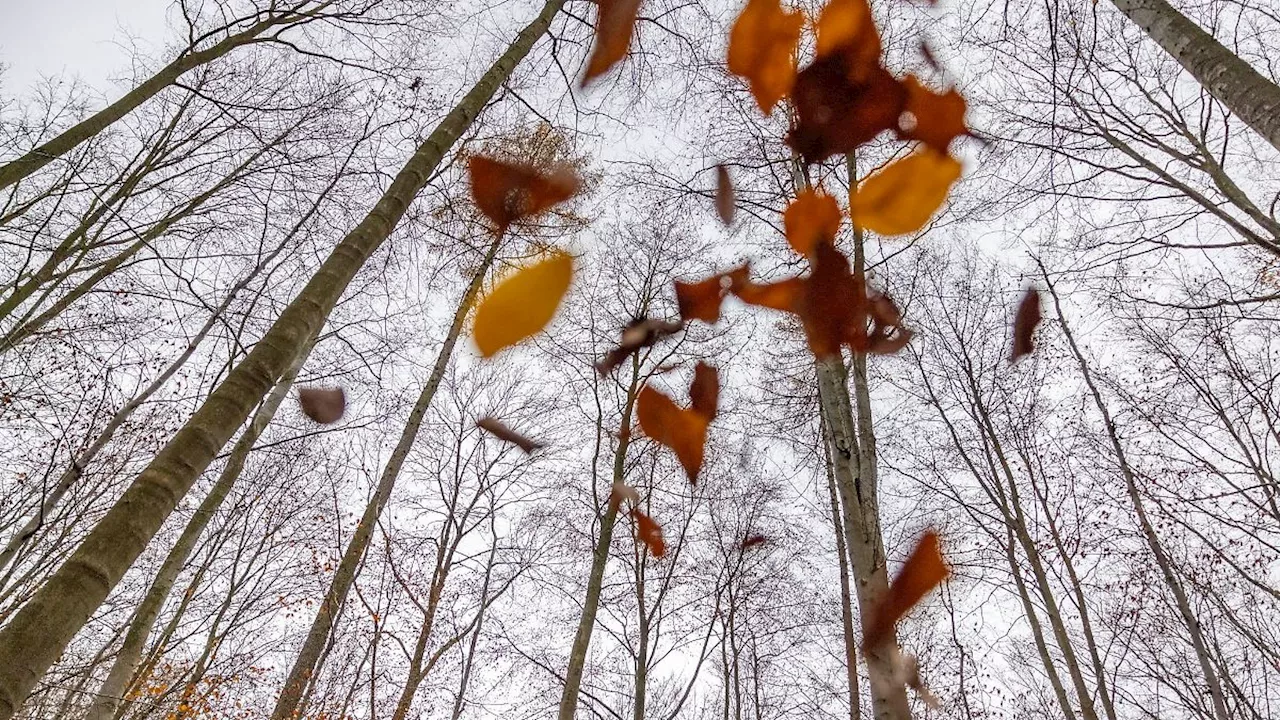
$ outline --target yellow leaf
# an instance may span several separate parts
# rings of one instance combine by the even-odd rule
[[[900,235],[915,232],[925,225],[946,199],[952,185],[961,176],[962,166],[957,160],[929,148],[925,148],[883,168],[860,183],[851,198],[850,208],[854,226],[884,235]]]
[[[499,283],[480,303],[476,313],[474,325],[474,338],[481,355],[486,358],[539,332],[551,320],[570,284],[573,273],[573,258],[567,253],[557,250],[541,262],[524,268]]]

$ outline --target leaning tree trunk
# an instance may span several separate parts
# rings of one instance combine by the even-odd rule
[[[242,31],[231,35],[204,50],[185,52],[117,100],[48,141],[0,167],[0,190],[19,182],[68,152],[84,141],[96,135],[144,103],[175,83],[183,74],[221,58],[237,48],[257,42],[264,33],[275,27],[297,23],[311,18],[332,1],[323,3],[313,10],[303,13],[293,11],[262,20]]]
[[[178,576],[186,564],[208,524],[238,480],[255,444],[272,420],[314,345],[314,339],[298,355],[291,366],[259,407],[250,423],[233,448],[219,477],[187,524],[175,545],[170,551],[131,620],[123,643],[86,716],[86,720],[111,720],[115,715],[126,689],[138,668],[145,645]]]
[[[501,244],[501,234],[494,237],[481,264],[476,270],[467,289],[459,301],[450,328],[439,351],[431,373],[408,417],[397,444],[383,469],[377,488],[369,499],[332,579],[325,597],[318,609],[303,645],[295,659],[272,714],[272,720],[283,720],[294,717],[307,687],[318,670],[319,661],[358,572],[359,567],[372,540],[374,528],[393,490],[405,461],[417,437],[426,413],[442,381],[466,318]]]
[[[0,720],[10,717],[143,550],[190,487],[278,379],[304,343],[314,335],[359,269],[387,238],[444,157],[550,25],[565,0],[548,0],[537,18],[526,27],[414,153],[367,216],[341,242],[248,355],[228,375],[95,526],[73,554],[0,632]]]
[[[1280,150],[1280,86],[1270,81],[1165,0],[1113,0],[1113,5],[1131,21],[1145,32],[1233,114]]]
[[[611,493],[603,516],[600,521],[600,533],[594,549],[587,590],[580,619],[571,648],[564,686],[557,716],[558,720],[574,720],[588,651],[598,609],[605,571],[620,504],[621,498]],[[620,423],[621,432],[619,443],[614,455],[612,478],[614,484],[621,483],[625,477],[625,462],[630,440],[630,429],[639,379],[639,362],[633,355],[632,362],[632,375]],[[597,428],[597,432],[603,432],[603,428]]]

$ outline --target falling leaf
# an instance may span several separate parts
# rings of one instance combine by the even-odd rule
[[[956,137],[969,134],[969,130],[965,122],[966,100],[953,88],[943,93],[936,93],[923,85],[914,75],[909,75],[902,83],[906,91],[906,102],[905,111],[911,114],[912,122],[909,128],[899,127],[900,138],[918,140],[941,153],[947,153],[951,141]]]
[[[928,708],[937,709],[940,705],[939,701],[923,682],[920,673],[918,659],[913,655],[905,654],[900,656],[900,672],[904,679],[904,684],[913,689]]]
[[[834,243],[842,218],[841,211],[834,197],[819,190],[805,189],[789,204],[784,213],[784,232],[789,245],[799,254],[809,256],[819,242]]]
[[[692,409],[683,409],[667,396],[648,385],[641,389],[636,404],[636,414],[642,431],[649,437],[674,451],[691,481],[695,482],[702,466],[708,427],[717,412],[718,394],[718,375],[714,369],[700,362],[690,389]]]
[[[750,304],[788,312],[798,312],[798,303],[803,294],[807,279],[795,277],[772,283],[760,284],[749,282],[742,282],[732,287],[732,291],[744,302]]]
[[[691,283],[678,281],[674,283],[679,311],[682,319],[687,322],[695,319],[714,324],[719,320],[722,301],[730,282],[727,275],[718,274],[700,281]]]
[[[635,488],[620,481],[615,481],[612,486],[609,502],[619,508],[624,500],[629,501],[633,508],[639,505],[640,500],[638,492]]]
[[[595,364],[600,375],[606,375],[639,349],[652,345],[659,340],[683,329],[683,323],[642,318],[638,318],[631,321],[622,332],[620,344]]]
[[[631,515],[635,519],[637,536],[648,548],[653,557],[660,558],[665,555],[666,547],[661,526],[647,515],[636,508],[632,508]]]
[[[865,627],[863,646],[864,653],[877,647],[891,636],[896,623],[922,599],[950,574],[941,555],[938,535],[930,530],[923,535],[895,578]]]
[[[474,338],[481,355],[486,358],[539,332],[552,318],[570,284],[573,274],[573,259],[568,253],[556,250],[545,260],[522,269],[499,283],[480,303],[476,311],[474,326]]]
[[[833,155],[848,153],[874,138],[883,131],[896,128],[906,102],[906,91],[892,74],[879,65],[863,70],[854,66],[847,54],[837,53],[818,59],[798,74],[792,93],[797,120],[786,141],[808,163],[822,162]],[[863,78],[856,81],[849,79],[856,68]]]
[[[853,222],[857,227],[888,236],[915,232],[925,225],[946,199],[951,187],[961,174],[962,164],[949,156],[926,147],[881,169],[859,184],[851,199],[850,206]]]
[[[796,78],[796,64],[795,53],[803,23],[803,13],[783,11],[779,0],[749,0],[732,27],[728,48],[727,63],[729,71],[746,79],[760,109],[768,116],[779,100],[791,91]]]
[[[317,423],[328,424],[336,422],[342,418],[345,410],[345,393],[340,387],[331,388],[301,388],[298,395],[300,407],[306,416]]]
[[[585,87],[591,80],[607,71],[626,56],[630,46],[641,0],[597,0],[598,9],[594,48],[588,62],[582,83]]]
[[[849,79],[858,82],[864,80],[872,69],[880,63],[881,41],[868,4],[865,0],[830,0],[823,9],[816,25],[817,38],[815,52],[815,57],[822,58],[838,54],[842,55],[848,71]]]
[[[1042,316],[1039,292],[1033,287],[1028,287],[1020,302],[1013,321],[1013,344],[1010,363],[1016,362],[1023,356],[1034,351],[1034,332]]]
[[[481,212],[495,224],[499,232],[503,232],[515,221],[537,215],[570,198],[578,192],[581,184],[570,166],[560,165],[544,173],[529,165],[507,163],[481,156],[472,156],[469,161],[469,171],[474,201]]]
[[[745,550],[762,545],[767,541],[766,535],[758,534],[750,534],[740,544],[740,549]]]
[[[717,165],[717,185],[715,197],[716,210],[722,222],[727,226],[732,224],[735,212],[735,190],[727,169],[724,165]]]
[[[544,444],[530,439],[512,430],[497,419],[490,417],[486,417],[477,421],[476,425],[499,439],[517,445],[527,454],[546,446]]]

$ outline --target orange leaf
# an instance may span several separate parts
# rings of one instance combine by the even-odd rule
[[[303,388],[298,391],[299,404],[304,414],[313,421],[322,424],[331,424],[341,419],[345,410],[345,393],[340,387],[331,388]]]
[[[551,320],[571,282],[573,273],[573,258],[565,252],[556,250],[546,260],[524,268],[499,283],[480,303],[476,311],[473,333],[475,342],[483,357],[488,357],[537,333]]]
[[[640,510],[632,508],[631,513],[636,522],[636,530],[638,538],[645,543],[652,555],[656,558],[660,558],[664,556],[666,548],[661,526]]]
[[[784,229],[788,243],[796,252],[806,256],[813,252],[815,246],[820,242],[834,243],[842,217],[840,209],[834,197],[823,192],[805,189],[789,204],[784,213]]]
[[[579,182],[573,170],[567,166],[559,166],[544,174],[530,165],[506,163],[481,156],[472,156],[468,162],[473,197],[479,210],[496,225],[499,232],[504,232],[510,224],[520,219],[537,215],[570,198],[579,191]]]
[[[892,635],[896,623],[949,575],[949,571],[941,555],[938,535],[930,529],[921,537],[912,553],[890,585],[887,593],[873,613],[871,621],[865,625],[863,652],[877,647]]]
[[[946,199],[951,187],[961,174],[963,166],[953,158],[926,147],[886,166],[859,184],[850,201],[852,220],[857,227],[884,235],[900,235],[915,232],[925,225]]]
[[[688,283],[678,281],[674,282],[679,311],[682,319],[686,321],[697,319],[712,324],[719,321],[722,299],[733,281],[735,274],[744,272],[741,269],[714,275],[698,282]]]
[[[749,0],[734,24],[730,34],[727,61],[729,71],[746,79],[761,110],[768,116],[779,100],[790,92],[796,79],[796,66],[795,53],[803,23],[802,12],[784,12],[778,0]]]
[[[691,406],[692,410],[705,417],[708,423],[716,417],[718,409],[719,379],[717,369],[699,361],[695,368],[695,375],[690,387]]]
[[[926,87],[913,75],[909,75],[903,82],[907,94],[906,109],[914,118],[914,125],[909,129],[899,129],[899,134],[903,139],[919,140],[941,153],[947,153],[949,145],[955,137],[968,134],[969,130],[965,123],[966,103],[963,97],[953,88],[944,93],[936,93]]]
[[[849,54],[835,53],[818,59],[798,74],[792,93],[798,120],[787,138],[787,143],[809,163],[820,162],[833,155],[851,152],[883,131],[896,128],[906,103],[906,91],[892,74],[879,65],[868,68],[857,67]]]
[[[804,291],[806,279],[796,277],[768,284],[758,284],[750,282],[743,282],[733,288],[733,292],[744,302],[750,304],[787,312],[798,312],[797,308]]]
[[[485,417],[476,422],[477,426],[501,440],[517,445],[527,454],[544,447],[544,444],[530,439],[514,431],[498,420],[491,417]]]
[[[1042,316],[1040,299],[1038,291],[1033,287],[1028,287],[1017,309],[1013,323],[1013,344],[1010,362],[1016,362],[1023,356],[1030,353],[1034,350],[1034,332]]]
[[[729,174],[724,165],[717,165],[717,184],[715,202],[718,215],[726,226],[732,223],[735,212],[735,191]]]
[[[693,408],[687,410],[679,407],[669,397],[647,385],[640,391],[636,404],[636,414],[642,431],[649,437],[675,451],[691,482],[696,482],[703,461],[705,441],[709,424],[716,415],[719,389],[717,371],[711,367],[699,362],[690,390]]]
[[[873,68],[879,65],[881,50],[881,41],[868,4],[865,0],[830,0],[821,12],[816,26],[817,36],[815,55],[820,58],[835,54],[844,54],[851,80],[858,81],[865,79]]]
[[[585,87],[592,79],[606,72],[615,64],[625,57],[629,49],[641,0],[597,0],[598,9],[594,48],[588,62],[582,83]]]

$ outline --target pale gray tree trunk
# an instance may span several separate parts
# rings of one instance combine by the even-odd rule
[[[0,720],[10,719],[32,689],[129,568],[197,478],[281,376],[302,345],[315,334],[361,266],[382,245],[444,157],[550,25],[565,0],[548,0],[537,18],[528,25],[417,149],[367,216],[333,249],[332,253],[248,355],[228,375],[95,526],[72,555],[0,631]]]
[[[1280,87],[1266,78],[1204,30],[1164,0],[1112,0],[1115,7],[1166,51],[1211,94],[1220,101],[1238,118],[1257,132],[1280,151]]]
[[[443,379],[456,344],[470,310],[501,244],[501,235],[494,237],[481,264],[476,270],[467,289],[459,301],[452,322],[428,379],[409,415],[398,441],[383,470],[376,489],[369,499],[357,526],[345,550],[303,644],[294,662],[272,714],[272,720],[282,720],[295,716],[304,693],[318,670],[319,660],[357,575],[361,563],[372,540],[374,530],[416,439],[427,411]],[[438,594],[443,588],[443,578],[438,589],[433,582],[432,603],[438,602]],[[424,636],[429,637],[433,617],[428,617]]]
[[[831,445],[825,422],[820,418],[821,439],[827,481],[832,525],[834,532],[840,577],[840,594],[841,614],[846,666],[846,680],[848,688],[850,720],[859,720],[861,699],[857,667],[859,640],[854,624],[852,601],[853,593],[851,586],[848,557],[842,520],[842,516],[833,464],[830,455]]]

